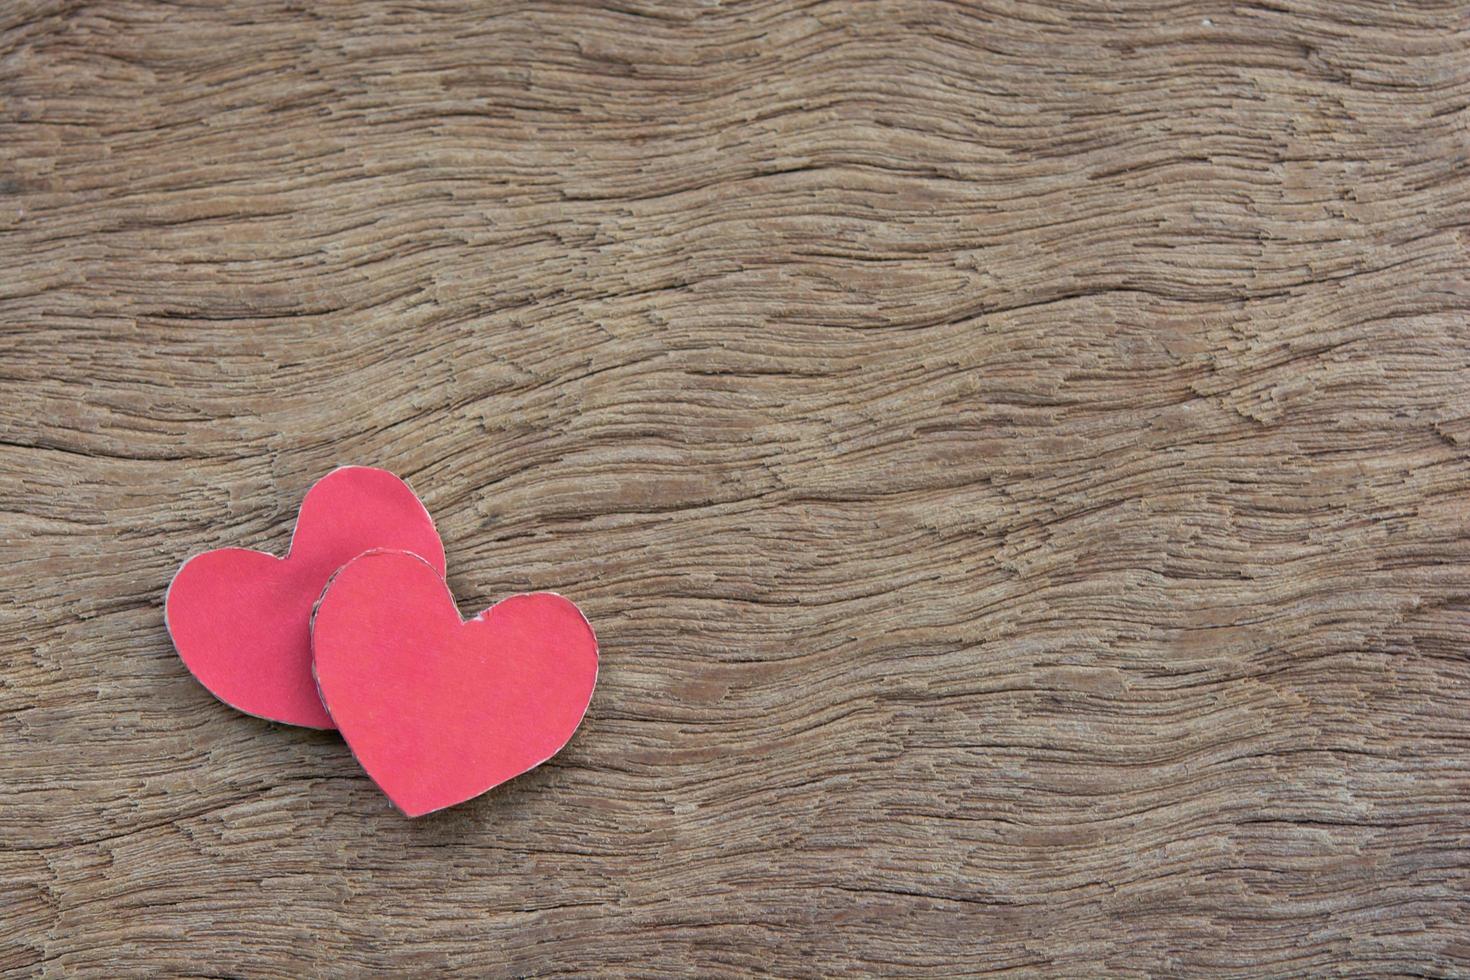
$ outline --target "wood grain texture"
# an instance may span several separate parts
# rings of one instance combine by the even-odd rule
[[[1309,2],[624,4],[108,3],[0,6],[0,765],[0,969],[55,975],[669,974],[1470,975],[1470,12],[1452,3]],[[382,464],[409,478],[441,525],[454,591],[468,614],[512,590],[557,589],[585,607],[604,646],[601,681],[583,730],[554,761],[469,805],[414,823],[393,814],[337,738],[246,718],[213,700],[174,656],[161,619],[165,583],[190,553],[230,544],[284,551],[302,492],[334,464]]]

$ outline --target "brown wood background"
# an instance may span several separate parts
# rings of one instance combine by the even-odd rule
[[[1391,974],[1470,976],[1470,10],[1451,4],[1211,2],[486,5],[450,3],[7,3],[0,10],[0,844],[0,967],[61,976],[648,973]],[[336,464],[382,464],[408,477],[439,522],[464,612],[514,590],[556,588],[584,605],[603,641],[602,679],[583,730],[555,761],[467,806],[413,823],[393,813],[335,736],[270,725],[224,708],[186,674],[162,627],[165,583],[192,552],[232,544],[284,551],[303,490]]]

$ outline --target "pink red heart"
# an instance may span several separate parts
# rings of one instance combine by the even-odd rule
[[[546,761],[567,743],[584,715],[597,679],[598,651],[592,628],[572,602],[550,592],[510,596],[467,622],[462,620],[439,568],[404,552],[376,551],[351,560],[334,577],[319,601],[312,623],[314,667],[322,699],[358,761],[398,808],[411,818],[462,802]]]
[[[310,621],[313,607],[332,574],[346,562],[372,548],[397,548],[415,552],[441,574],[445,567],[444,549],[429,514],[409,487],[389,472],[369,467],[343,467],[325,476],[308,491],[299,513],[288,557],[284,559],[258,551],[230,548],[202,553],[185,562],[172,581],[165,601],[165,619],[178,653],[195,677],[220,700],[244,712],[275,721],[323,729],[336,727],[321,703],[311,671]]]

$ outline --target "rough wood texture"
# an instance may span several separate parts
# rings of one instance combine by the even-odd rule
[[[1470,163],[1470,17],[1453,3],[1150,3],[472,6],[457,1],[414,5],[9,3],[0,12],[0,522],[7,560],[0,574],[0,967],[59,975],[664,972],[1161,974],[1470,973]],[[468,613],[513,590],[556,588],[585,606],[605,648],[601,683],[583,730],[554,762],[474,803],[417,823],[395,816],[334,736],[269,725],[224,708],[187,675],[162,628],[163,588],[184,557],[226,543],[283,551],[304,488],[346,461],[381,464],[409,477],[441,524],[455,592]]]

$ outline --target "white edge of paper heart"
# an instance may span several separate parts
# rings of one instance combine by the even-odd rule
[[[182,563],[171,578],[165,591],[164,612],[165,627],[177,655],[196,682],[221,703],[243,714],[269,722],[316,731],[336,731],[335,727],[325,727],[289,722],[250,711],[230,702],[201,682],[184,659],[174,635],[168,612],[171,593],[175,583],[189,563],[212,552],[228,550],[245,551],[282,561],[288,560],[294,547],[296,536],[300,526],[300,513],[312,492],[326,480],[341,472],[359,469],[376,471],[392,477],[407,487],[428,522],[436,537],[440,537],[442,551],[442,540],[432,516],[418,494],[406,480],[383,468],[356,464],[344,464],[336,467],[312,483],[303,496],[302,501],[298,506],[287,553],[284,557],[255,549],[224,547],[194,554]],[[320,595],[313,606],[311,621],[315,618],[316,607],[320,602]],[[313,683],[316,683],[313,656]],[[432,564],[425,559],[419,558],[432,568]],[[335,576],[335,572],[328,579],[328,585]],[[320,699],[320,688],[318,683],[317,690]],[[322,707],[326,710],[325,701]]]
[[[593,640],[594,671],[588,700],[567,738],[548,755],[517,773],[490,785],[463,799],[434,809],[417,813],[410,813],[402,808],[372,776],[364,765],[363,770],[388,799],[392,806],[409,819],[416,819],[464,804],[539,767],[561,752],[580,729],[595,693],[600,670],[601,652],[595,629],[577,604],[560,593],[544,590],[509,594],[469,619],[465,619],[459,612],[455,598],[444,576],[439,575],[431,563],[415,553],[398,549],[372,549],[355,557],[334,572],[313,607],[311,619],[312,639],[312,672],[318,695],[330,716],[331,709],[321,685],[316,665],[315,646],[315,623],[317,614],[334,581],[347,567],[360,560],[378,555],[399,554],[414,558],[430,568],[439,579],[462,625],[481,621],[503,603],[512,599],[533,595],[554,595],[567,601],[581,618]],[[362,766],[348,735],[339,728],[339,732],[356,761]]]

